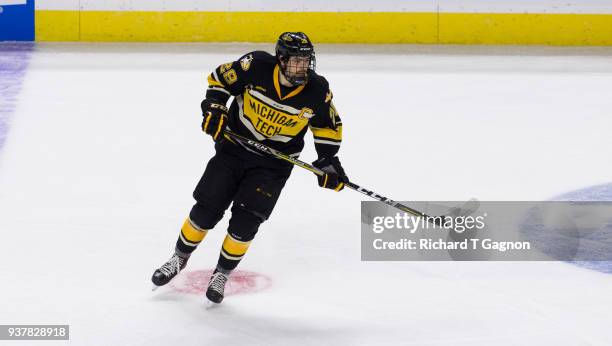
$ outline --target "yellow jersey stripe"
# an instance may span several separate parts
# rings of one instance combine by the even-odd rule
[[[273,79],[274,86],[278,96],[281,100],[284,100],[294,96],[298,94],[304,89],[305,85],[301,85],[299,86],[294,90],[290,92],[290,93],[283,97],[281,93],[279,78],[279,64],[275,65]]]
[[[342,126],[338,126],[337,129],[323,128],[319,128],[313,127],[311,126],[310,128],[314,136],[322,138],[332,139],[334,140],[341,141],[342,139]]]
[[[215,79],[212,73],[208,76],[208,82],[209,86],[214,87],[218,87],[225,88],[224,85]]]

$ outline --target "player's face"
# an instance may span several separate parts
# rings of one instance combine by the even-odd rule
[[[305,57],[297,56],[292,56],[288,58],[286,70],[285,71],[288,77],[292,78],[305,79],[310,62],[310,57],[304,56]]]

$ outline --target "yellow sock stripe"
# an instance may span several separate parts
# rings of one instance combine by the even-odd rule
[[[325,174],[324,176],[323,187],[326,187],[327,186],[328,174]]]
[[[227,234],[223,243],[222,247],[222,251],[226,253],[231,256],[243,256],[247,251],[250,245],[251,241],[245,242],[234,239],[231,235]]]
[[[237,256],[233,256],[229,254],[227,254],[223,249],[221,251],[221,255],[225,258],[229,260],[238,261],[240,261],[244,256],[245,255]]]
[[[185,221],[181,230],[182,236],[189,242],[194,243],[198,243],[202,241],[206,235],[208,231],[200,228],[193,224],[191,220],[188,217]]]
[[[182,230],[179,234],[179,238],[182,243],[187,246],[194,247],[198,246],[200,242],[191,242],[187,240],[183,234]]]
[[[237,260],[237,261],[241,260],[244,256],[246,254],[238,255],[234,255],[229,253],[222,248],[220,252],[221,255],[227,259],[232,260]]]

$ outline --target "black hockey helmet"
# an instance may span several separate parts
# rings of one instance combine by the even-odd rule
[[[301,85],[306,83],[308,78],[308,73],[302,76],[292,76],[287,74],[287,63],[290,57],[295,56],[309,58],[309,64],[308,69],[315,71],[316,63],[314,47],[311,41],[305,33],[301,32],[285,32],[280,35],[275,47],[276,57],[283,74],[288,81],[295,85]]]

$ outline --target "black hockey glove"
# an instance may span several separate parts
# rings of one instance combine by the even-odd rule
[[[322,176],[317,175],[318,183],[320,187],[332,189],[336,191],[341,191],[344,187],[344,183],[349,181],[343,169],[337,156],[332,157],[322,157],[313,162],[312,165],[326,173]]]
[[[226,106],[222,104],[215,100],[211,100],[205,99],[201,104],[203,115],[202,130],[206,133],[212,136],[214,141],[217,141],[221,138],[223,138],[223,131],[227,125],[227,117],[228,110]]]

